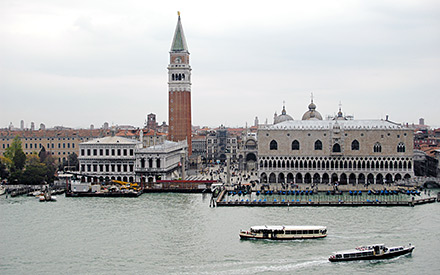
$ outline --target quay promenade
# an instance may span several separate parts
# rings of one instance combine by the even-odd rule
[[[226,187],[219,195],[216,200],[215,206],[413,206],[423,204],[436,202],[438,200],[436,192],[429,190],[419,191],[415,188],[395,186],[371,185],[367,187],[363,186],[354,186],[344,185],[340,186],[318,185],[313,186],[304,184],[296,185],[294,189],[284,188],[285,186],[271,186],[268,189],[264,184],[260,191],[257,184],[253,189],[243,185],[244,188],[230,187]]]
[[[209,176],[213,179],[225,184],[223,190],[213,201],[211,205],[218,206],[413,206],[428,203],[432,203],[437,201],[437,193],[429,190],[419,191],[420,186],[416,184],[413,185],[409,184],[402,185],[392,184],[370,184],[366,185],[356,184],[355,185],[349,184],[343,185],[337,184],[306,184],[302,183],[298,184],[292,183],[259,183],[256,172],[244,172],[233,169],[229,174],[229,179],[225,168],[219,167],[206,169],[205,175]],[[228,180],[231,184],[227,184]]]

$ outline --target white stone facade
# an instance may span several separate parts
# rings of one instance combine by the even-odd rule
[[[401,179],[413,177],[413,131],[389,121],[379,120],[307,120],[297,121],[293,120],[258,128],[258,156],[259,174],[261,182],[266,183],[326,183],[335,182],[353,184],[380,183],[397,181]]]
[[[136,160],[135,165],[136,181],[141,182],[153,182],[157,180],[173,180],[178,178],[183,160],[187,159],[187,153],[188,147],[186,141],[173,142],[171,141],[166,141],[162,144],[145,148],[140,148],[135,151],[135,156]]]
[[[141,142],[136,140],[119,137],[105,137],[80,144],[80,154],[79,158],[80,166],[80,171],[83,182],[100,182],[112,180],[117,180],[129,182],[152,182],[160,179],[165,180],[178,179],[180,172],[182,159],[187,159],[187,145],[186,141],[177,142],[165,141],[161,144],[144,148]]]
[[[95,139],[91,141],[82,143],[79,145],[80,149],[79,161],[80,165],[80,172],[82,176],[82,181],[92,182],[99,181],[119,180],[133,182],[135,178],[135,173],[134,169],[135,163],[135,152],[141,143],[136,140],[114,136]]]

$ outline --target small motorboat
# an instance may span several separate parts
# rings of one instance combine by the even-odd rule
[[[46,193],[42,194],[36,197],[39,199],[40,202],[57,201],[56,196],[54,196],[49,193]]]
[[[400,255],[411,254],[416,247],[412,245],[405,246],[387,247],[383,244],[374,244],[376,245],[361,246],[354,249],[345,251],[335,252],[329,257],[329,261],[334,262],[346,261],[367,260],[388,259],[400,256]]]

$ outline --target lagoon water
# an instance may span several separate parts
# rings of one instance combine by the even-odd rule
[[[137,198],[66,198],[62,195],[54,202],[43,203],[31,197],[0,198],[0,274],[229,274],[351,274],[440,274],[440,203],[408,207],[228,207],[209,208],[210,195],[194,194],[145,194]],[[241,241],[238,236],[239,229],[248,229],[251,225],[324,225],[328,227],[328,237],[323,239],[298,241]],[[390,260],[331,263],[327,260],[332,251],[349,249],[371,243],[384,243],[388,245],[404,245],[411,243],[417,247],[411,256],[403,256]]]

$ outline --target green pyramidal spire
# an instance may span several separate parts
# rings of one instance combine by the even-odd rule
[[[171,49],[172,52],[181,52],[183,51],[188,52],[186,41],[181,23],[180,14],[180,12],[178,12],[178,20],[174,36]]]

